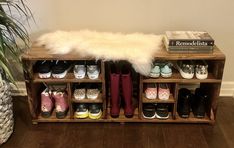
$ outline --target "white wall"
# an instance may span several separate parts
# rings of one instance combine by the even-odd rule
[[[166,30],[206,30],[212,35],[216,42],[216,43],[223,51],[226,54],[227,58],[224,76],[224,81],[234,81],[234,70],[233,66],[234,60],[232,57],[234,54],[234,41],[232,41],[234,38],[234,0],[155,0],[27,0],[34,15],[37,22],[37,26],[34,25],[30,31],[33,35],[50,30],[64,29],[67,30],[92,29],[100,31],[127,32],[134,32],[138,31],[140,32],[161,34]]]

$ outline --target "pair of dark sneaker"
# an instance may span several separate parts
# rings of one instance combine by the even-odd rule
[[[77,104],[75,108],[74,118],[80,119],[84,119],[89,117],[91,119],[100,119],[102,115],[102,113],[101,104],[93,103],[95,104],[91,104],[79,103],[81,104]]]
[[[195,94],[192,94],[191,91],[185,88],[181,88],[179,91],[178,99],[178,103],[177,110],[180,117],[184,118],[188,118],[190,114],[191,108],[194,115],[194,117],[199,118],[204,118],[205,116],[206,109],[206,105],[208,101],[208,96],[204,90],[200,88],[198,88],[195,90]]]
[[[162,119],[168,119],[169,117],[168,105],[166,104],[158,103],[160,104],[145,103],[147,104],[143,104],[143,117],[146,119],[155,119],[153,118]]]
[[[61,61],[57,60],[58,61],[43,60],[45,61],[37,61],[36,65],[35,65],[37,70],[39,74],[39,78],[50,78],[52,74],[53,79],[54,78],[64,78],[66,75],[68,71],[70,66],[69,67],[69,62],[65,61]]]

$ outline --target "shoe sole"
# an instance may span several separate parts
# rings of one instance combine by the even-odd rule
[[[96,75],[92,75],[88,74],[89,79],[94,80],[94,79],[98,79],[99,75],[100,74]]]
[[[195,118],[204,118],[205,117],[205,113],[196,113],[198,114],[194,113],[193,114]]]
[[[157,78],[161,75],[159,74],[154,74],[150,73],[149,76],[150,77],[155,78]]]
[[[118,118],[119,116],[119,114],[113,115],[115,114],[111,114],[111,117],[114,118]]]
[[[194,115],[195,118],[204,118],[205,116],[198,115]]]
[[[145,95],[147,99],[154,100],[157,98],[157,94],[155,97],[151,97],[146,94],[147,95]]]
[[[172,76],[172,73],[166,73],[168,74],[164,73],[161,73],[161,76],[164,78],[168,78]]]
[[[156,112],[152,117],[148,117],[143,114],[143,118],[148,119],[155,119],[156,115]]]
[[[197,74],[196,72],[196,78],[202,80],[207,78],[208,76],[208,74],[203,74],[205,75]]]
[[[74,96],[74,99],[77,100],[81,100],[85,99],[85,95],[81,97]]]
[[[192,79],[194,76],[194,74],[190,74],[184,73],[179,67],[179,71],[182,77],[186,79]]]
[[[88,109],[86,112],[75,112],[74,117],[74,118],[81,119],[87,118],[89,115]]]
[[[78,79],[83,79],[85,76],[85,74],[79,75],[75,73],[74,74],[75,78]]]
[[[169,113],[166,117],[162,117],[156,113],[155,114],[157,119],[164,119],[164,120],[169,118]]]
[[[125,117],[128,118],[132,118],[134,115],[133,114],[127,115],[125,113]]]
[[[39,73],[39,78],[50,78],[51,76],[51,72],[47,73]]]
[[[67,114],[68,110],[67,110],[63,112],[56,112],[56,118],[61,119],[65,118]]]
[[[63,73],[57,74],[53,74],[52,72],[52,77],[55,78],[59,78],[60,79],[65,77],[68,71],[69,70],[65,70]]]
[[[182,118],[189,118],[189,115],[180,115],[180,114],[178,115]]]
[[[167,97],[163,97],[159,95],[158,98],[160,100],[165,100],[163,101],[169,100],[169,96]]]
[[[101,111],[98,113],[94,114],[89,112],[89,115],[88,115],[90,119],[100,119],[102,115],[102,111]]]
[[[44,118],[49,118],[51,115],[51,111],[49,112],[41,112],[41,116]]]
[[[98,98],[98,95],[93,96],[87,95],[87,98],[91,100],[94,100]]]

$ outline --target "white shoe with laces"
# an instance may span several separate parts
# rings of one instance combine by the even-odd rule
[[[206,79],[208,76],[208,64],[204,61],[199,61],[198,63],[197,61],[196,67],[195,71],[196,69],[196,78],[199,79]]]
[[[75,78],[79,79],[83,79],[85,77],[86,73],[86,69],[85,65],[75,65],[73,70],[74,72],[74,74]]]
[[[98,67],[98,65],[88,65],[87,68],[87,74],[90,80],[91,79],[97,79],[99,76],[100,71]]]

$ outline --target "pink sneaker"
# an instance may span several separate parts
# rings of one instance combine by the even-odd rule
[[[157,85],[155,84],[147,84],[147,89],[146,87],[145,94],[146,98],[151,99],[156,99],[157,97]]]
[[[68,109],[68,100],[67,102],[68,97],[66,93],[61,91],[54,91],[53,94],[53,98],[55,99],[56,115],[57,118],[61,119],[66,117]]]
[[[41,116],[45,118],[46,118],[50,117],[54,106],[54,100],[51,96],[51,91],[50,91],[46,88],[41,94]]]
[[[160,85],[159,83],[158,92],[158,98],[161,100],[168,100],[170,95],[170,91],[167,84],[165,83],[161,83]]]

